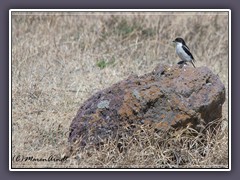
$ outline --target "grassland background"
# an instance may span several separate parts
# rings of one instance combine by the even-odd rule
[[[207,136],[209,145],[205,156],[199,155],[197,148],[190,151],[186,149],[189,161],[182,164],[171,159],[169,153],[172,147],[158,148],[151,146],[130,149],[126,154],[120,153],[110,146],[100,151],[86,152],[80,152],[69,157],[65,163],[53,162],[19,162],[13,161],[13,167],[31,168],[52,167],[159,167],[228,167],[228,161],[228,23],[228,16],[226,12],[150,12],[146,13],[117,12],[113,13],[61,12],[49,13],[33,12],[13,12],[12,17],[12,103],[12,155],[34,156],[36,158],[45,158],[51,155],[65,156],[66,151],[69,126],[80,105],[92,95],[98,91],[126,78],[133,73],[140,75],[150,72],[158,63],[169,64],[175,64],[179,61],[172,42],[177,36],[185,39],[196,60],[196,66],[207,66],[220,77],[226,88],[226,101],[223,107],[222,127],[218,133],[217,137]]]

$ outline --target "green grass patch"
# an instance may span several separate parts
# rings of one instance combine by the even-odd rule
[[[108,61],[104,59],[99,60],[96,65],[98,66],[96,67],[100,67],[98,68],[103,69],[109,66],[114,64],[115,60],[113,57],[112,60]]]

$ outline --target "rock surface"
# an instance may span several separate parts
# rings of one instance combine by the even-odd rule
[[[168,130],[168,129],[185,127],[188,125],[200,131],[199,125],[209,123],[221,117],[222,113],[222,106],[225,100],[225,88],[218,76],[213,74],[207,67],[203,67],[193,68],[189,66],[180,68],[179,65],[172,66],[164,65],[158,65],[151,73],[140,76],[131,76],[127,79],[115,84],[112,86],[95,94],[82,105],[78,111],[70,126],[69,142],[72,143],[78,140],[82,148],[88,143],[93,144],[98,144],[103,140],[107,138],[113,138],[120,137],[124,133],[132,133],[136,126],[148,125],[157,130]]]

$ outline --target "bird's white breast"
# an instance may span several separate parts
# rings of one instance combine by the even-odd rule
[[[186,61],[191,61],[192,60],[190,56],[183,50],[182,45],[181,43],[177,43],[176,48],[176,52],[181,59],[181,60]]]

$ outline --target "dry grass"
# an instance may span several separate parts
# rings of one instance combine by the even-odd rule
[[[47,13],[15,13],[12,17],[12,155],[33,156],[37,158],[46,158],[51,155],[63,157],[66,151],[69,126],[79,107],[86,99],[99,90],[107,87],[127,77],[133,73],[140,75],[151,71],[159,63],[175,64],[179,61],[171,41],[178,36],[184,37],[196,60],[196,66],[207,66],[214,72],[219,75],[226,88],[227,98],[223,108],[223,117],[220,121],[221,125],[215,137],[210,131],[206,134],[191,135],[193,129],[186,129],[170,134],[159,134],[151,132],[151,130],[137,131],[133,137],[124,137],[123,141],[127,142],[123,152],[119,152],[116,146],[117,140],[111,139],[99,150],[90,148],[73,153],[65,162],[35,162],[31,161],[21,162],[13,161],[12,168],[40,168],[44,167],[65,168],[97,167],[126,168],[168,167],[183,168],[228,168],[228,18],[227,13],[170,13],[165,12],[155,13]]]

